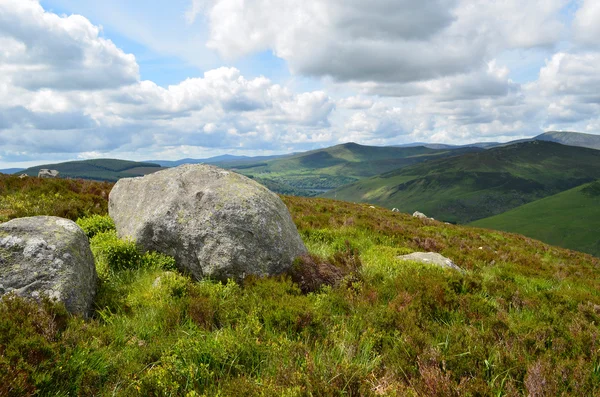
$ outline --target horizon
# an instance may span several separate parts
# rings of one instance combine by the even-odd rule
[[[165,4],[132,0],[127,2],[80,0],[1,0],[0,9],[0,168],[5,169],[96,158],[179,160],[185,158],[207,158],[222,155],[267,156],[318,149],[348,142],[372,146],[391,146],[416,142],[461,145],[478,142],[505,142],[532,137],[551,130],[600,134],[600,73],[594,66],[600,59],[600,3],[590,0],[533,0],[525,4],[515,0],[505,0],[490,4],[485,1],[455,0],[344,2],[340,0],[279,2],[274,0],[178,0]]]

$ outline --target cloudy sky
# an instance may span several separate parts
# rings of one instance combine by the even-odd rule
[[[536,135],[546,130],[570,130],[600,134],[600,0],[62,0],[0,0],[0,168],[83,158],[108,157],[139,160],[213,156],[225,153],[255,155],[300,151],[351,141],[375,146],[416,142],[467,143],[477,141],[503,141]]]

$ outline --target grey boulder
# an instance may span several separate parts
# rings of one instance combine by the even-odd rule
[[[464,271],[459,267],[450,259],[445,257],[440,254],[431,252],[416,252],[410,254],[397,257],[399,259],[407,261],[412,261],[427,264],[435,265],[440,267],[445,268],[461,271]]]
[[[86,316],[92,307],[97,285],[97,275],[87,236],[77,224],[67,219],[47,216],[38,216],[15,219],[0,225],[0,295],[12,292],[24,297],[40,298],[44,295],[52,299],[63,303],[69,312]]]
[[[181,166],[157,172],[143,177],[122,179],[117,182],[109,195],[109,213],[115,223],[119,237],[132,239],[145,250],[157,251],[175,257],[178,269],[191,274],[195,279],[209,278],[224,280],[231,278],[239,280],[248,275],[264,276],[283,273],[291,266],[295,258],[307,252],[286,206],[277,195],[247,177],[213,166],[196,164]]]

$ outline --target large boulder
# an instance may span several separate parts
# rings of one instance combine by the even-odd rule
[[[69,312],[86,316],[92,307],[97,285],[97,275],[87,236],[77,224],[67,219],[47,216],[38,216],[15,219],[0,225],[0,295],[12,292],[24,297],[39,298],[43,295],[63,303]]]
[[[109,213],[115,223],[119,237],[134,239],[143,249],[161,252],[174,257],[180,270],[189,273],[196,279],[208,277],[220,280],[231,278],[239,280],[248,275],[264,276],[282,273],[291,266],[295,258],[307,252],[287,208],[277,195],[247,177],[209,165],[184,165],[141,177],[122,179],[117,182],[109,195]]]

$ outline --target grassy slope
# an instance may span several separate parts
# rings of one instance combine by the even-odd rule
[[[405,212],[421,211],[430,216],[452,222],[464,223],[498,214],[532,201],[551,195],[600,178],[600,151],[545,142],[532,141],[492,149],[482,152],[426,162],[363,180],[327,193],[326,196],[349,201],[373,203],[391,208],[396,207]]]
[[[312,189],[330,189],[350,183],[360,179],[428,160],[469,152],[477,151],[483,149],[469,148],[436,150],[423,147],[412,147],[408,148],[363,146],[353,143],[349,143],[324,149],[315,150],[279,159],[249,163],[236,164],[221,163],[220,166],[231,168],[246,175],[276,182],[282,185],[288,185],[298,190],[303,190],[307,193]]]
[[[600,256],[600,193],[600,181],[596,181],[543,199],[532,202],[493,217],[482,219],[471,224],[475,226],[518,233],[552,244]]]
[[[600,391],[600,260],[591,256],[550,246],[522,236],[417,219],[381,208],[322,199],[283,197],[309,250],[315,255],[362,262],[362,269],[341,285],[304,296],[287,278],[248,280],[245,285],[196,282],[156,264],[134,269],[102,271],[93,319],[72,318],[48,303],[42,309],[16,299],[0,299],[0,395],[181,395],[264,396],[353,395],[441,396],[484,395],[598,395]],[[463,274],[400,261],[395,256],[418,250],[437,251],[449,257],[467,271]],[[91,241],[96,251],[108,240]]]
[[[74,161],[55,164],[42,165],[26,169],[23,173],[33,176],[37,176],[40,169],[53,169],[60,172],[60,177],[78,178],[109,181],[115,181],[121,178],[126,177],[139,176],[154,172],[160,168],[158,164],[136,162],[123,160],[111,159],[95,159],[91,160]]]

